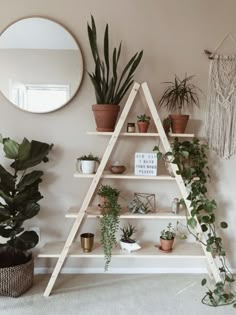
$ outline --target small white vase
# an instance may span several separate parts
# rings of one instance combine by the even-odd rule
[[[78,172],[82,172],[84,174],[91,174],[95,173],[96,168],[96,164],[97,162],[93,160],[81,160],[83,161],[78,161],[77,164],[77,170]]]

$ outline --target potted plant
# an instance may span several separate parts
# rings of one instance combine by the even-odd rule
[[[116,189],[108,185],[102,185],[98,191],[98,195],[106,199],[102,204],[100,202],[101,212],[102,215],[100,220],[101,234],[101,242],[104,252],[105,264],[104,268],[107,272],[109,264],[111,260],[112,252],[113,247],[117,244],[116,237],[116,233],[118,230],[119,224],[119,220],[120,212],[121,208],[117,201],[120,192]]]
[[[121,52],[121,42],[118,48],[114,48],[112,53],[109,49],[109,32],[108,23],[106,26],[104,36],[104,41],[103,45],[104,49],[102,58],[98,48],[96,27],[94,18],[91,15],[91,24],[87,26],[89,41],[95,66],[94,72],[88,73],[94,87],[97,104],[92,106],[92,108],[97,126],[97,131],[114,131],[114,128],[120,108],[119,104],[134,81],[133,80],[134,73],[142,58],[143,51],[135,54],[129,61],[122,71],[118,69]],[[112,58],[112,62],[110,62],[110,57]]]
[[[86,174],[91,174],[95,173],[96,167],[98,162],[99,163],[100,163],[100,159],[96,156],[90,153],[89,155],[83,155],[77,158],[77,171]]]
[[[147,114],[144,114],[137,116],[137,122],[138,128],[140,133],[146,133],[149,127],[151,117],[146,115]]]
[[[167,117],[163,119],[163,127],[166,134],[168,134],[170,131],[171,125],[171,121],[170,117]]]
[[[194,76],[187,76],[186,74],[184,79],[180,79],[176,74],[173,82],[163,82],[169,85],[163,94],[159,102],[159,107],[165,106],[168,111],[174,113],[169,115],[171,122],[172,133],[184,133],[189,119],[189,115],[183,115],[182,112],[183,108],[195,105],[199,107],[199,101],[198,92],[202,92],[199,88],[190,82]]]
[[[134,233],[136,232],[136,228],[129,223],[128,224],[128,225],[120,229],[122,232],[122,234],[120,240],[120,245],[122,250],[127,250],[129,253],[136,250],[140,249],[141,247],[135,240],[131,238]]]
[[[172,248],[176,234],[174,228],[173,230],[172,225],[170,222],[167,226],[167,228],[162,230],[160,236],[160,250],[167,252],[171,252],[172,250]]]
[[[8,296],[16,297],[22,294],[32,286],[34,265],[33,262],[33,256],[30,250],[37,245],[39,239],[36,231],[24,231],[23,223],[37,215],[40,209],[39,200],[43,198],[39,191],[39,185],[42,180],[43,171],[37,170],[27,170],[43,162],[48,162],[47,156],[53,145],[51,145],[33,140],[30,143],[25,137],[21,144],[9,138],[1,138],[1,143],[3,143],[3,148],[6,158],[14,161],[10,165],[12,172],[7,170],[0,164],[0,194],[1,198],[0,209],[0,236],[7,241],[0,244],[0,294]]]
[[[108,204],[110,199],[113,198],[115,200],[117,200],[120,192],[118,189],[114,188],[109,185],[101,185],[98,190],[97,193],[97,194],[99,197],[99,206],[103,208],[103,209],[107,207],[107,203]]]

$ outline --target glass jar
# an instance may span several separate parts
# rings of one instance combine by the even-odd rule
[[[135,133],[135,123],[127,123],[127,132],[130,133]]]

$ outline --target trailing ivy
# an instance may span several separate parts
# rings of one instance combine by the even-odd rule
[[[236,309],[236,296],[232,289],[231,285],[235,280],[225,261],[226,254],[222,242],[222,238],[218,235],[216,227],[216,214],[217,204],[214,199],[209,199],[207,195],[207,184],[210,177],[209,172],[207,153],[208,149],[207,145],[200,143],[199,139],[195,138],[191,141],[186,141],[180,142],[178,138],[175,138],[172,144],[172,151],[163,154],[157,145],[153,150],[157,153],[158,160],[162,158],[166,161],[172,163],[177,164],[178,168],[176,174],[181,175],[189,193],[187,200],[189,200],[191,212],[190,215],[187,219],[187,226],[189,231],[195,238],[198,241],[205,246],[207,251],[211,253],[213,257],[219,257],[219,262],[218,266],[222,281],[216,283],[214,288],[210,288],[205,277],[201,282],[202,286],[207,286],[207,291],[202,299],[202,303],[211,306],[218,306],[232,304]],[[198,221],[199,222],[201,229],[205,236],[203,241],[200,234],[194,231]],[[223,229],[228,227],[227,222],[221,222],[219,226]],[[180,201],[184,204],[184,200]]]

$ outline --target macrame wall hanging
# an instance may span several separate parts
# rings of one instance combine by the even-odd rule
[[[220,47],[227,37],[230,37],[236,47],[236,42],[233,36],[229,32],[223,39],[213,53],[206,51],[205,52],[209,55],[210,63],[208,88],[207,103],[207,109],[205,123],[206,134],[208,142],[209,148],[213,150],[222,158],[228,159],[234,154],[236,153],[236,55],[221,55],[215,54],[219,47]]]

